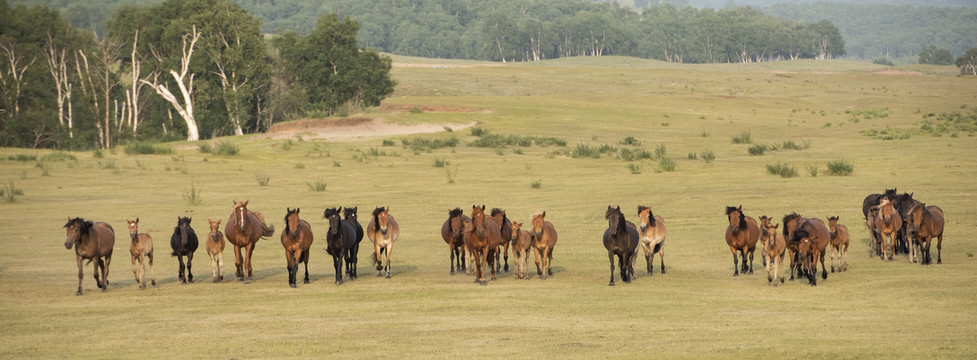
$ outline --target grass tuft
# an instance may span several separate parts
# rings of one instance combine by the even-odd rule
[[[827,164],[826,174],[833,176],[851,176],[854,172],[854,165],[847,161],[842,159],[829,162]]]
[[[796,168],[785,163],[779,163],[775,164],[767,164],[766,167],[767,172],[772,175],[777,175],[783,178],[790,178],[797,177],[798,175]]]

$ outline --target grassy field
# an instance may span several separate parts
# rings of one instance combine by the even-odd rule
[[[387,104],[456,111],[374,111],[352,115],[403,123],[466,124],[475,121],[490,134],[549,137],[566,140],[566,146],[474,147],[472,130],[328,142],[300,135],[284,140],[257,136],[228,138],[241,152],[232,156],[201,153],[196,142],[163,144],[172,154],[128,155],[121,146],[108,151],[71,153],[0,148],[0,186],[21,194],[0,203],[0,358],[404,358],[713,358],[975,358],[977,352],[977,250],[973,235],[977,228],[977,137],[963,130],[937,137],[918,132],[928,114],[969,113],[977,103],[977,83],[948,67],[891,68],[864,63],[807,61],[693,66],[623,58],[586,58],[497,66],[396,57],[395,62],[416,64],[393,69],[399,87]],[[232,279],[214,285],[205,249],[198,249],[193,269],[197,283],[180,286],[167,241],[178,216],[192,216],[198,234],[207,233],[207,218],[227,220],[233,200],[246,200],[281,231],[286,207],[298,207],[321,239],[328,224],[320,216],[325,207],[358,205],[363,223],[374,206],[390,206],[403,231],[393,253],[393,279],[376,278],[369,264],[369,239],[361,247],[360,279],[336,287],[329,257],[318,239],[311,258],[312,283],[290,289],[279,235],[259,242],[254,253],[255,280],[249,286]],[[724,238],[726,205],[743,206],[746,215],[780,217],[791,212],[822,218],[837,214],[853,231],[848,273],[831,274],[815,288],[797,280],[777,288],[768,285],[758,253],[752,275],[732,276],[733,266]],[[510,271],[483,287],[465,275],[449,276],[448,252],[438,232],[450,208],[470,209],[473,204],[504,208],[513,220],[527,222],[533,210],[544,210],[560,232],[551,279],[516,280]],[[864,195],[895,187],[945,211],[947,219],[942,265],[909,264],[903,255],[888,263],[869,257],[860,206]],[[609,287],[608,259],[599,239],[607,225],[602,215],[608,205],[619,205],[633,221],[637,204],[650,206],[667,221],[666,274],[645,275],[639,260],[635,282]],[[111,224],[117,233],[108,292],[99,292],[86,265],[83,296],[74,296],[77,282],[74,254],[63,248],[65,219],[78,216]],[[140,291],[132,277],[124,219],[137,217],[157,245],[157,286]],[[458,138],[458,146],[418,151],[402,146],[403,140],[434,139]],[[829,162],[849,163],[855,171],[847,177],[825,174]],[[776,164],[797,169],[796,178],[768,175],[766,166]],[[617,149],[596,159],[571,156],[601,147]],[[630,161],[620,158],[624,148],[653,157]],[[749,155],[750,147],[768,145],[763,155]],[[668,157],[675,169],[668,170],[654,157]],[[750,143],[733,143],[749,134]],[[233,273],[232,259],[224,270]]]

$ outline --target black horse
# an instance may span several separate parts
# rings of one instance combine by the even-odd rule
[[[356,230],[352,224],[341,220],[340,215],[341,207],[339,208],[329,208],[324,211],[324,216],[329,222],[329,229],[326,235],[327,248],[325,249],[327,253],[333,257],[336,277],[335,283],[339,285],[343,283],[344,276],[343,265],[344,257],[347,257],[349,252],[356,244]]]
[[[359,245],[364,235],[364,231],[362,227],[358,222],[357,212],[358,206],[356,207],[343,209],[343,222],[348,223],[354,227],[355,231],[355,244],[347,250],[346,257],[346,274],[351,280],[355,280],[357,277],[357,271],[358,253]]]
[[[178,217],[178,224],[174,229],[170,244],[173,251],[171,255],[177,257],[180,265],[179,270],[179,278],[183,284],[194,282],[191,270],[191,265],[193,254],[198,246],[198,239],[194,231],[190,225],[191,221],[191,217]],[[183,255],[187,258],[185,266],[183,260]],[[186,277],[184,273],[184,267],[186,270]]]
[[[638,240],[638,231],[634,224],[626,220],[618,205],[615,209],[609,205],[605,213],[605,217],[608,221],[608,228],[603,235],[603,243],[608,252],[611,272],[609,286],[615,285],[614,280],[614,256],[617,255],[619,259],[619,263],[621,280],[629,284],[634,274],[633,263],[634,258],[637,252]]]

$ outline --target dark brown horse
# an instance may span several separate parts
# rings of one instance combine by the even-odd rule
[[[760,231],[758,226],[756,220],[742,213],[742,205],[737,208],[727,206],[726,212],[729,222],[725,234],[725,238],[733,256],[734,266],[734,276],[738,276],[740,271],[737,254],[738,251],[743,261],[742,266],[742,272],[746,273],[753,274],[753,258]],[[747,254],[749,257],[749,266],[747,266]]]
[[[863,201],[862,208],[863,215],[867,221],[872,221],[874,224],[874,217],[871,217],[869,213],[872,207],[877,206],[882,198],[887,198],[891,201],[894,201],[898,195],[896,187],[892,189],[887,189],[881,194],[870,194],[865,197]],[[880,233],[870,231],[871,241],[872,244],[881,243]],[[874,248],[877,257],[881,254],[881,248],[879,247]]]
[[[341,207],[339,208],[329,208],[325,209],[323,217],[329,222],[329,228],[326,235],[326,252],[333,257],[335,274],[335,281],[336,285],[341,285],[344,281],[344,260],[349,261],[350,249],[357,245],[356,238],[356,231],[352,223],[340,219]]]
[[[888,259],[891,261],[895,253],[895,243],[897,239],[897,234],[902,228],[902,218],[895,208],[893,203],[886,198],[882,198],[878,206],[878,215],[876,218],[876,227],[880,233],[882,249],[881,259],[884,261],[888,252]],[[889,240],[887,243],[887,237]]]
[[[237,277],[246,284],[249,284],[252,273],[251,257],[257,241],[263,237],[269,237],[273,235],[274,231],[274,225],[267,225],[261,213],[252,211],[247,208],[249,200],[242,202],[233,201],[234,205],[232,212],[226,224],[224,233],[228,241],[234,245],[234,249],[236,272]],[[242,258],[241,248],[245,249],[245,257]]]
[[[501,268],[508,273],[509,267],[508,260],[509,254],[510,240],[512,236],[511,229],[511,221],[506,216],[505,211],[498,208],[493,208],[490,214],[500,227],[501,234],[502,238],[500,246],[501,246],[505,249],[501,252],[504,258],[504,267]],[[498,251],[496,254],[496,270],[500,270],[500,255]]]
[[[608,206],[605,214],[605,218],[608,222],[608,227],[604,232],[602,240],[605,248],[608,252],[608,256],[610,264],[610,279],[609,286],[614,286],[614,256],[618,256],[621,280],[626,283],[630,283],[634,275],[633,264],[637,253],[637,249],[639,241],[638,232],[634,224],[626,220],[619,206],[615,207]]]
[[[390,206],[385,207],[378,207],[373,211],[371,220],[368,224],[366,231],[367,235],[374,244],[375,251],[372,257],[378,272],[377,276],[384,276],[385,273],[387,279],[391,278],[390,265],[392,246],[399,236],[399,225],[392,215],[389,214]],[[386,261],[385,266],[382,257],[386,253]]]
[[[665,223],[661,216],[655,215],[652,211],[650,207],[642,206],[638,206],[639,225],[639,243],[643,250],[646,259],[647,267],[647,273],[650,277],[653,273],[653,260],[655,253],[659,254],[661,265],[661,274],[666,272],[663,260],[664,254],[664,242],[666,238],[667,232]]]
[[[532,214],[531,219],[531,224],[532,246],[534,250],[534,257],[537,268],[537,273],[542,279],[546,279],[548,275],[553,276],[552,267],[553,251],[558,238],[555,228],[551,222],[545,220],[546,212],[541,212],[537,211]]]
[[[172,256],[176,256],[179,262],[179,269],[178,276],[183,284],[192,283],[193,279],[191,268],[193,255],[198,246],[198,239],[191,225],[191,217],[178,217],[178,222],[171,237]],[[184,265],[183,257],[186,256],[186,264]],[[186,275],[183,273],[186,268]]]
[[[938,264],[942,263],[941,256],[942,240],[944,229],[944,214],[941,208],[935,205],[927,206],[922,203],[917,203],[909,209],[906,216],[909,230],[908,235],[912,242],[911,246],[914,250],[917,245],[921,248],[921,259],[920,264],[931,264],[930,246],[933,238],[937,238],[938,257],[937,262]]]
[[[286,208],[286,214],[284,218],[285,226],[280,236],[281,243],[285,250],[286,255],[289,286],[293,288],[297,286],[297,274],[299,262],[304,263],[305,269],[304,283],[307,284],[310,282],[308,271],[308,264],[310,253],[310,249],[313,242],[313,234],[310,224],[306,221],[299,218],[300,208],[292,209]]]
[[[835,252],[838,253],[839,262],[838,271],[846,271],[848,266],[847,259],[847,252],[850,241],[850,233],[846,225],[838,224],[839,216],[830,216],[828,219],[828,227],[830,232],[831,258],[831,272],[835,272]]]
[[[493,218],[484,213],[485,207],[483,204],[481,207],[473,205],[470,217],[471,221],[465,229],[463,237],[467,245],[474,255],[474,259],[469,262],[469,266],[475,266],[475,283],[486,285],[485,275],[486,265],[491,270],[491,280],[496,280],[496,269],[494,265],[495,260],[494,257],[501,242],[501,231],[498,225]]]
[[[443,239],[448,246],[449,250],[450,264],[451,265],[450,272],[451,275],[455,275],[456,265],[458,270],[465,270],[466,267],[465,262],[463,230],[465,221],[470,221],[469,217],[463,214],[463,212],[459,207],[449,211],[449,218],[442,224],[441,233]]]
[[[212,261],[212,266],[213,282],[220,282],[223,278],[223,261],[222,256],[225,245],[225,241],[223,233],[219,230],[222,219],[215,220],[209,219],[208,220],[210,228],[206,243],[206,247],[208,254]]]
[[[795,276],[795,269],[798,276],[808,276],[805,269],[801,266],[799,256],[799,242],[790,240],[793,238],[793,232],[798,228],[799,224],[806,222],[808,219],[795,212],[784,216],[782,233],[787,241],[787,249],[790,255],[791,261],[790,267],[791,273],[790,280],[794,280]],[[824,227],[824,224],[822,220],[815,218],[811,219],[818,222]]]
[[[515,267],[515,275],[517,279],[529,279],[528,268],[528,260],[529,250],[532,245],[532,239],[533,237],[529,231],[521,229],[522,223],[510,222],[511,234],[511,245],[513,250],[513,254]]]
[[[822,279],[826,279],[828,273],[824,263],[825,255],[825,251],[830,241],[830,233],[824,222],[816,218],[802,219],[796,222],[796,228],[792,231],[791,238],[787,241],[797,244],[797,256],[801,263],[801,266],[805,268],[809,282],[812,286],[816,286],[817,265],[816,261],[820,260],[822,271]]]
[[[357,274],[358,254],[359,246],[364,236],[364,231],[362,227],[358,222],[358,206],[351,208],[347,207],[343,209],[343,221],[352,225],[355,230],[355,244],[347,250],[346,261],[346,276],[352,280],[357,279]]]
[[[77,217],[69,220],[64,226],[66,230],[66,240],[64,246],[68,249],[75,248],[79,283],[76,295],[82,295],[83,265],[83,260],[94,262],[93,271],[97,286],[107,292],[109,267],[115,240],[113,228],[108,223],[87,221]]]
[[[876,219],[878,216],[878,207],[876,206],[870,208],[867,216],[865,222],[866,227],[870,235],[870,243],[869,256],[880,256],[881,252],[881,236],[876,224]]]
[[[129,234],[131,239],[130,250],[133,274],[136,282],[140,284],[139,289],[145,289],[146,285],[145,277],[146,263],[148,261],[151,274],[151,283],[154,287],[156,284],[154,266],[154,251],[152,237],[146,233],[139,233],[138,230],[139,217],[134,220],[125,219],[129,230]],[[137,267],[137,259],[139,265]]]
[[[761,232],[759,241],[762,247],[765,265],[765,269],[768,273],[768,281],[777,287],[778,283],[784,283],[783,266],[783,262],[785,254],[786,244],[785,238],[778,230],[779,224],[771,224],[773,219],[766,216],[761,216],[759,228]]]

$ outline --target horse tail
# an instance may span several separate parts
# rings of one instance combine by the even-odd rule
[[[251,212],[257,217],[258,221],[261,226],[262,230],[262,237],[271,237],[274,233],[274,225],[267,225],[262,214],[259,212]]]
[[[378,256],[377,252],[375,250],[371,257],[373,265],[381,265],[379,261],[377,260]],[[382,256],[386,251],[386,248],[381,248],[379,254],[380,255]]]

